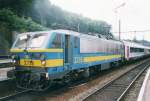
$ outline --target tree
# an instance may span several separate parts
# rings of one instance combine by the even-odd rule
[[[92,20],[86,17],[84,17],[81,15],[76,14],[65,11],[60,8],[56,6],[51,4],[49,0],[0,0],[0,30],[1,38],[2,38],[8,43],[8,47],[10,47],[12,42],[12,32],[15,31],[20,32],[35,31],[48,30],[48,28],[51,29],[66,29],[76,31],[78,31],[82,33],[95,33],[102,34],[106,36],[113,36],[111,32],[110,33],[111,27],[111,25],[104,21]]]

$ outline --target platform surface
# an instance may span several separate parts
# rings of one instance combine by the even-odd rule
[[[10,63],[11,61],[11,59],[0,59],[0,64],[5,63]]]
[[[139,94],[138,99],[137,101],[150,101],[150,67],[149,70],[148,70],[143,83]]]
[[[7,72],[10,70],[14,69],[14,67],[11,67],[7,68],[0,68],[0,81],[3,81],[8,79],[7,76]]]

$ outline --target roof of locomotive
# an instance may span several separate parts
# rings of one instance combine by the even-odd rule
[[[90,40],[90,39],[93,40],[103,40],[111,42],[118,44],[122,44],[122,42],[120,41],[112,40],[108,40],[103,38],[99,38],[98,36],[91,35],[83,33],[76,32],[71,30],[58,29],[56,30],[42,31],[33,32],[29,32],[23,33],[21,34],[33,34],[46,33],[50,33],[54,32],[64,34],[77,36],[81,38],[86,38]]]
[[[73,31],[69,30],[64,30],[60,29],[58,30],[53,30],[51,31],[65,34],[77,36],[81,38],[86,38],[90,40],[103,40],[111,42],[118,44],[122,44],[122,42],[120,41],[112,40],[108,40],[103,38],[99,38],[98,36],[91,35],[83,33]]]
[[[81,38],[86,38],[90,40],[90,39],[93,40],[102,40],[112,42],[118,44],[120,44],[125,43],[123,44],[131,47],[143,48],[150,49],[150,47],[142,45],[143,44],[139,44],[134,42],[123,41],[109,40],[103,38],[99,38],[98,36],[91,35],[83,33],[76,32],[71,30],[58,29],[56,30],[42,31],[33,32],[29,32],[23,33],[21,34],[31,34],[46,33],[50,33],[54,32],[64,34],[77,36]]]
[[[25,32],[21,34],[35,34],[44,33],[48,33],[57,32],[58,33],[71,35],[78,36],[80,35],[80,33],[69,30],[65,30],[59,29],[58,30],[54,30],[42,31],[29,32]]]

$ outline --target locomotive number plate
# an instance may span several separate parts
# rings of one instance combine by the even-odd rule
[[[83,58],[81,57],[75,57],[74,59],[74,63],[82,63],[83,62]]]
[[[30,60],[24,60],[24,65],[33,65],[33,62]]]

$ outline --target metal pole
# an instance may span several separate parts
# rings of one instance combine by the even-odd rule
[[[121,40],[121,20],[119,18],[119,40]]]
[[[80,23],[78,23],[78,32],[80,32]]]
[[[144,44],[144,33],[143,35],[143,46]]]
[[[134,40],[136,43],[136,30],[134,33]]]
[[[124,2],[123,3],[116,7],[115,10],[116,15],[118,12],[116,11],[127,4]],[[121,40],[121,21],[119,16],[119,40]]]

